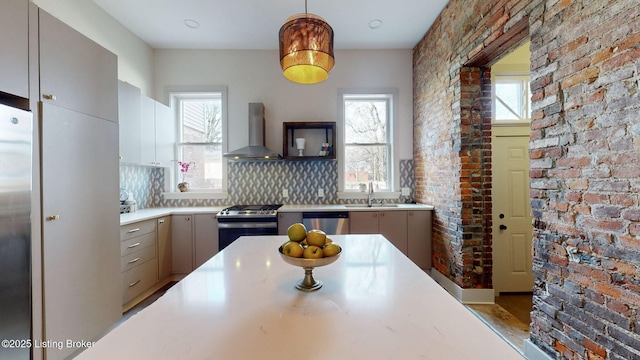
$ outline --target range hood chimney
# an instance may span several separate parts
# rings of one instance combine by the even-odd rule
[[[223,156],[234,160],[253,159],[259,159],[272,160],[281,158],[278,153],[265,147],[265,130],[264,107],[263,103],[249,103],[249,146],[238,149],[224,154]]]

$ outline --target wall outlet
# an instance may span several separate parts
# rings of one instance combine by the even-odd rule
[[[402,187],[404,188],[401,188],[401,195],[404,196],[409,196],[410,194],[410,188],[406,187]]]
[[[282,191],[282,197],[285,198],[289,197],[288,189],[287,188],[283,188]]]
[[[318,197],[324,197],[324,189],[320,188],[318,188]]]

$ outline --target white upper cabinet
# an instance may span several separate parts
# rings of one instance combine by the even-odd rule
[[[153,99],[143,96],[141,99],[141,132],[139,140],[141,144],[141,164],[157,166],[155,143],[156,132],[155,117],[155,102]]]
[[[140,140],[142,145],[142,160],[141,164],[166,167],[171,167],[172,162],[175,158],[174,154],[175,136],[175,125],[171,108],[150,98],[143,96],[141,103],[141,127],[142,131]]]
[[[174,153],[176,129],[172,109],[164,104],[160,103],[149,97],[142,95],[141,90],[133,85],[120,81],[119,86],[120,142],[120,163],[167,167],[171,167],[175,158]]]
[[[39,9],[39,25],[40,75],[41,101],[103,119],[118,123],[118,89],[117,72],[117,59],[115,55],[41,9]]]
[[[0,91],[6,93],[24,98],[29,98],[28,57],[28,12],[29,0],[2,0],[0,3],[0,35],[0,63]]]
[[[156,161],[159,166],[168,167],[172,167],[175,161],[176,128],[174,118],[174,114],[171,108],[161,103],[157,102],[155,104],[155,137]]]
[[[141,158],[142,145],[140,141],[141,131],[141,90],[138,88],[126,82],[119,81],[118,90],[119,135],[119,150],[121,163],[140,164],[142,159]]]

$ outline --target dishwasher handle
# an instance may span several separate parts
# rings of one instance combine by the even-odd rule
[[[318,218],[349,218],[349,212],[340,211],[338,212],[304,212],[303,215],[303,219]]]

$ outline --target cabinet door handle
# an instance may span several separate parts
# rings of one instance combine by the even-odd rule
[[[141,280],[138,280],[134,282],[129,284],[129,287],[132,287],[138,284]]]
[[[163,224],[165,221],[166,220],[162,219],[158,221],[159,224]]]
[[[132,248],[136,247],[140,245],[139,241],[138,243],[132,244],[128,246],[128,248]]]
[[[59,215],[51,215],[53,216],[48,216],[46,217],[46,221],[53,221],[61,219]]]
[[[51,94],[44,94],[42,95],[43,99],[50,100],[54,100],[54,101],[58,98],[55,95]]]
[[[141,228],[136,228],[132,229],[126,232],[129,233],[133,233],[141,230],[139,229]]]
[[[129,261],[128,263],[131,264],[136,262],[140,260],[139,256],[138,258],[136,258],[134,259]]]

